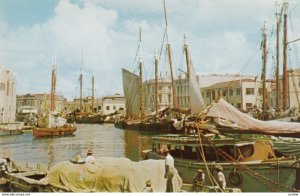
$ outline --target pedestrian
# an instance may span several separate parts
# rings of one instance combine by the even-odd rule
[[[194,176],[193,179],[193,190],[196,191],[197,184],[198,185],[203,186],[205,183],[205,174],[202,169],[198,169],[198,170]],[[201,189],[202,191],[202,186]]]
[[[8,165],[11,161],[10,162],[10,158],[0,158],[0,162],[1,176],[2,177],[5,172],[9,172]]]
[[[88,149],[87,154],[86,163],[93,164],[95,164],[96,160],[94,156],[93,157],[93,153],[91,149]]]
[[[165,151],[166,155],[165,162],[165,176],[163,177],[167,178],[167,185],[166,192],[173,192],[173,182],[172,182],[174,174],[175,167],[174,166],[174,159],[170,154],[168,149],[166,150]]]
[[[222,171],[223,171],[223,169],[221,165],[216,165],[215,168],[217,169],[218,173],[217,172],[219,186],[220,186],[223,191],[225,191],[226,187],[226,181],[225,176]]]
[[[147,180],[146,183],[146,187],[144,187],[143,192],[153,192],[153,188],[151,186],[151,180]]]

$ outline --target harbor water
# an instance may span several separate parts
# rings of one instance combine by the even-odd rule
[[[77,124],[77,130],[72,136],[64,137],[60,137],[34,138],[30,131],[20,135],[6,136],[0,137],[0,157],[9,157],[17,163],[41,164],[50,167],[60,162],[69,160],[78,155],[82,157],[86,157],[86,153],[88,149],[92,149],[95,158],[104,157],[125,157],[135,161],[142,159],[141,152],[144,150],[151,148],[151,137],[153,133],[119,129],[115,128],[113,124],[104,124],[100,125],[94,124]]]

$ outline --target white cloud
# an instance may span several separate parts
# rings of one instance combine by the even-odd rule
[[[139,40],[139,27],[142,26],[142,55],[148,79],[153,71],[153,59],[155,47],[160,50],[164,27],[163,0],[148,1],[140,0],[121,1],[117,0],[103,1],[96,0],[82,1],[82,6],[71,3],[67,0],[60,0],[55,8],[53,16],[43,23],[24,26],[12,29],[4,21],[0,21],[0,63],[10,68],[16,73],[18,82],[18,93],[31,92],[46,92],[50,90],[50,71],[49,66],[56,54],[58,66],[58,85],[57,89],[69,98],[75,96],[81,62],[81,51],[83,47],[84,75],[84,87],[87,95],[92,71],[96,80],[97,96],[116,93],[123,93],[122,86],[121,66],[132,70],[136,68],[132,63],[135,56]],[[172,44],[175,69],[185,66],[182,49],[183,39],[183,33],[187,32],[190,45],[193,63],[197,71],[214,72],[239,72],[259,46],[260,38],[260,29],[266,19],[270,21],[270,32],[274,20],[275,4],[273,0],[262,1],[258,0],[249,1],[231,0],[196,0],[186,1],[182,0],[174,1],[166,0],[168,19],[169,40]],[[251,62],[249,70],[256,73],[261,70],[260,66],[261,56],[259,51]],[[299,34],[299,20],[295,20],[294,27],[295,32],[292,36]],[[163,60],[160,64],[163,70],[168,69]],[[296,11],[292,11],[294,15],[298,16]]]

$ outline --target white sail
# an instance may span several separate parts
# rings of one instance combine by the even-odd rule
[[[140,112],[140,108],[139,91],[139,85],[140,77],[124,69],[122,69],[123,84],[123,88],[125,97],[126,113],[126,116],[129,117],[135,117],[139,116]]]
[[[199,84],[196,77],[194,69],[192,63],[189,67],[189,91],[190,101],[191,113],[194,114],[198,114],[204,111],[206,107],[202,96]]]

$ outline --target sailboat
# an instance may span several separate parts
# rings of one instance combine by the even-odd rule
[[[63,136],[72,135],[77,129],[77,127],[73,124],[69,124],[65,118],[62,118],[59,112],[55,111],[56,89],[56,60],[54,60],[54,62],[52,66],[51,89],[51,91],[50,110],[46,112],[43,116],[38,119],[37,126],[34,128],[33,133],[34,138],[35,137],[56,136]]]
[[[143,76],[142,72],[143,66],[141,54],[141,28],[140,32],[139,55],[140,53],[139,62],[139,76],[125,69],[122,69],[123,85],[124,92],[126,99],[126,118],[115,121],[115,126],[120,128],[127,129],[144,131],[163,132],[172,132],[177,131],[173,126],[173,121],[170,119],[164,118],[165,116],[169,111],[168,109],[158,111],[158,102],[157,98],[158,86],[157,84],[158,80],[158,59],[156,54],[155,57],[155,83],[156,81],[155,90],[156,94],[155,105],[155,113],[146,115],[144,109],[144,91]],[[159,118],[158,116],[162,116],[163,118]]]

